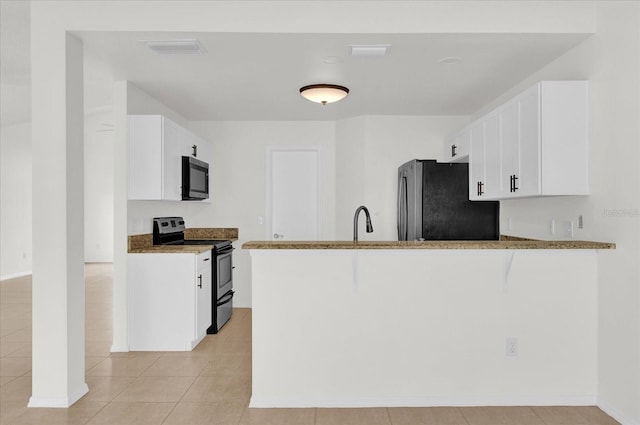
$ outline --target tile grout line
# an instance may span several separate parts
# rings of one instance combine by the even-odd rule
[[[539,415],[538,414],[532,407],[528,407],[534,415],[535,416],[539,419],[542,424],[547,424],[547,422]]]
[[[463,419],[467,425],[471,425],[468,419],[467,418],[464,414],[464,412],[459,408],[461,407],[456,407],[456,410],[460,415]]]

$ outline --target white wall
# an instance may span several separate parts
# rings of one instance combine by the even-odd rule
[[[323,164],[324,188],[322,218],[324,239],[335,239],[334,213],[335,209],[334,177],[335,173],[334,147],[335,127],[334,122],[192,122],[190,127],[213,143],[213,158],[210,165],[211,185],[211,203],[191,218],[190,225],[212,227],[239,227],[239,240],[235,246],[239,248],[243,242],[250,240],[263,240],[267,238],[264,224],[260,224],[259,217],[265,217],[266,188],[265,183],[266,148],[270,146],[321,146],[323,154]],[[237,249],[234,254],[234,288],[237,294],[233,305],[251,307],[251,267],[248,251]]]
[[[366,204],[366,167],[365,155],[366,149],[366,117],[362,116],[354,118],[336,121],[336,183],[335,187],[336,205],[335,215],[336,219],[336,240],[350,240],[353,236],[352,218],[355,211],[359,206]],[[378,224],[376,220],[372,219],[375,233]],[[362,240],[366,239],[364,230],[358,234],[362,234]],[[364,223],[364,217],[360,220]]]
[[[31,126],[30,122],[1,127],[1,163],[0,190],[2,207],[0,211],[1,222],[0,243],[0,277],[5,279],[31,273],[32,243],[32,177]],[[110,262],[113,258],[113,234],[112,229],[113,211],[113,132],[99,132],[95,130],[106,128],[100,125],[104,122],[112,122],[110,114],[102,113],[86,116],[85,126],[85,262]]]
[[[365,204],[372,215],[373,233],[366,234],[361,223],[359,233],[359,240],[397,240],[396,202],[397,192],[397,168],[410,159],[433,159],[442,160],[444,138],[462,126],[468,117],[427,116],[366,116],[339,121],[337,125],[336,136],[336,194],[338,201],[336,207],[337,238],[350,240],[353,236],[353,214],[359,205]]]
[[[31,123],[21,123],[8,126],[0,126],[0,230],[0,280],[30,274],[32,266],[32,172],[31,145]]]
[[[113,119],[111,111],[87,115],[85,119],[85,149],[84,154],[85,166],[84,170],[85,188],[85,196],[84,200],[85,210],[85,262],[113,262],[113,209],[114,138]]]
[[[587,197],[568,197],[503,201],[501,205],[502,226],[504,230],[507,216],[511,218],[512,230],[504,233],[547,239],[561,238],[549,232],[550,219],[577,221],[579,215],[584,216],[584,229],[575,231],[575,239],[599,240],[617,243],[617,250],[599,252],[599,334],[598,365],[599,377],[598,404],[623,423],[640,423],[640,264],[640,170],[640,53],[640,2],[600,2],[597,6],[597,34],[533,75],[496,101],[500,102],[540,79],[588,79],[590,84],[590,183],[591,195]]]

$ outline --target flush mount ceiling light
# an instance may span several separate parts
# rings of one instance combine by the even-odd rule
[[[146,44],[148,48],[158,54],[203,54],[207,52],[197,39],[175,39],[173,40],[146,40],[141,42]]]
[[[305,98],[313,102],[320,103],[323,105],[339,101],[348,95],[349,89],[343,86],[330,84],[314,84],[312,85],[308,85],[300,88],[300,94]]]

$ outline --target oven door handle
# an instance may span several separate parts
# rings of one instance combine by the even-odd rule
[[[235,291],[231,290],[230,290],[222,296],[217,302],[216,306],[218,307],[228,303],[232,300],[235,293]]]
[[[230,245],[229,247],[227,247],[217,251],[217,255],[221,255],[225,254],[230,253],[234,250],[236,249]]]

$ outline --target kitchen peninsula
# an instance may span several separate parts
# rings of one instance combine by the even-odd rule
[[[288,242],[248,241],[242,247],[250,250],[252,265],[253,331],[252,407],[334,407],[484,405],[592,405],[597,401],[597,250],[615,249],[615,244],[578,241],[539,241],[505,237],[498,241],[353,242],[341,241]]]

